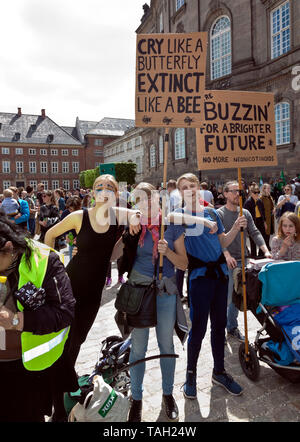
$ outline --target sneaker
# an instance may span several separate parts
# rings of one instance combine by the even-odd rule
[[[196,373],[192,371],[187,371],[186,377],[186,381],[183,387],[183,393],[185,398],[190,399],[196,399],[197,395],[196,378]]]
[[[163,395],[163,401],[165,408],[166,413],[168,420],[173,422],[177,422],[179,418],[179,413],[177,405],[173,396],[171,395]]]
[[[224,388],[232,395],[238,396],[242,394],[243,390],[242,387],[233,380],[232,376],[228,375],[224,370],[224,372],[220,374],[215,374],[213,371],[212,379],[212,383],[215,384],[222,386]]]
[[[112,283],[112,279],[110,278],[106,278],[106,287],[110,287]]]
[[[227,331],[227,335],[228,335],[237,339],[238,339],[239,342],[244,342],[245,340],[245,338],[241,333],[238,328],[234,328],[234,329]]]
[[[123,276],[119,277],[118,280],[119,284],[124,284],[125,282],[124,278],[123,277]]]

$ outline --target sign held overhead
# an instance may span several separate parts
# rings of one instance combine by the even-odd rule
[[[274,101],[274,95],[270,93],[235,91],[205,91],[203,107],[203,120],[196,132],[198,166],[199,170],[244,167],[270,166],[277,165],[277,158],[275,128]]]
[[[136,77],[136,114],[135,123],[137,127],[197,127],[202,117],[203,94],[205,87],[205,79],[207,44],[207,33],[196,32],[188,34],[137,34]]]

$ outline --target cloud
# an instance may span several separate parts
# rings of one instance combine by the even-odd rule
[[[35,104],[53,110],[54,115],[47,114],[60,124],[74,124],[76,114],[85,119],[99,120],[104,116],[109,116],[134,118],[134,85],[135,63],[135,30],[139,25],[144,1],[132,0],[128,2],[121,0],[102,1],[96,0],[52,0],[48,2],[37,0],[15,0],[14,7],[6,9],[7,17],[14,18],[17,25],[13,34],[10,30],[10,51],[0,54],[1,65],[6,67],[0,74],[0,82],[13,99],[19,98],[17,106],[22,106],[22,100],[32,104],[28,113],[34,113]],[[10,99],[6,96],[1,101],[3,107]],[[6,31],[2,29],[0,36]],[[7,111],[2,107],[1,111]]]

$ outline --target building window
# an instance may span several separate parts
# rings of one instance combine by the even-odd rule
[[[23,155],[23,148],[16,148],[15,150],[15,154],[18,155]]]
[[[177,128],[175,132],[175,160],[183,159],[186,157],[185,148],[185,132],[184,128]]]
[[[47,154],[47,149],[40,149],[40,155],[46,156]]]
[[[5,173],[10,173],[10,161],[8,161],[4,160],[3,162],[2,160],[2,172]]]
[[[231,73],[231,25],[229,17],[223,16],[216,20],[211,29],[210,43],[211,53],[211,79],[213,80],[229,74]]]
[[[58,149],[51,149],[51,155],[53,156],[57,156],[58,154]]]
[[[52,190],[58,189],[59,187],[59,180],[52,180]]]
[[[99,147],[103,146],[103,140],[101,139],[95,139],[94,142],[95,147],[96,146],[101,146]]]
[[[79,173],[79,162],[72,162],[72,169],[73,173]]]
[[[175,0],[176,2],[176,11],[178,10],[184,5],[185,1],[186,0]]]
[[[164,144],[163,137],[162,134],[159,138],[159,163],[162,164],[164,163]]]
[[[36,155],[36,149],[31,148],[30,150],[29,148],[29,155]]]
[[[38,190],[37,189],[37,181],[35,180],[30,180],[29,183],[30,186],[33,187],[34,191]]]
[[[16,161],[16,173],[24,173],[24,165],[23,161]]]
[[[52,173],[58,173],[58,162],[53,162],[52,161],[51,166]]]
[[[103,156],[103,154],[102,150],[95,150],[94,152],[94,156]]]
[[[161,12],[159,16],[159,32],[162,33],[164,29],[163,22],[163,13]]]
[[[137,147],[141,145],[141,136],[137,136],[139,137],[135,138],[135,147]]]
[[[47,173],[48,169],[48,165],[47,162],[42,161],[41,163],[40,161],[40,172],[43,173]]]
[[[272,11],[271,12],[271,43],[272,51],[271,58],[276,58],[290,50],[290,1],[284,3]]]
[[[155,145],[152,145],[150,148],[150,168],[152,168],[156,167],[156,149]]]
[[[3,190],[4,190],[10,187],[11,186],[11,182],[8,180],[4,180],[3,183]]]
[[[44,190],[46,190],[47,192],[48,188],[48,181],[46,180],[41,180],[41,182],[44,186]]]
[[[29,173],[33,174],[37,173],[37,171],[36,162],[34,161],[30,161],[29,164]]]
[[[69,154],[69,153],[68,149],[62,149],[62,155],[64,156],[68,156]]]
[[[11,154],[10,153],[10,148],[8,147],[2,147],[2,154],[7,155]]]
[[[69,162],[62,162],[62,172],[65,173],[69,173]]]
[[[73,189],[78,189],[80,186],[79,180],[73,180]]]
[[[68,180],[63,180],[63,188],[66,190],[70,190],[70,181]]]
[[[74,156],[78,156],[79,151],[77,150],[79,149],[72,149],[72,155]]]
[[[290,142],[290,104],[287,102],[278,103],[275,107],[275,111],[276,133],[276,145],[289,144]]]
[[[142,164],[141,157],[137,157],[136,159],[136,163],[137,167],[136,170],[137,174],[143,173],[142,172]]]

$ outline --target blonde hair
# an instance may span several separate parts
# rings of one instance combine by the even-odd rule
[[[118,191],[118,184],[116,180],[112,175],[108,174],[103,174],[96,178],[93,184],[93,191],[95,188],[96,183],[100,181],[104,181],[105,180],[110,182],[114,188],[116,194]]]
[[[11,198],[13,195],[13,193],[11,189],[5,189],[3,192],[3,196],[6,198]]]
[[[190,182],[197,183],[198,185],[200,184],[199,180],[196,175],[195,175],[191,173],[186,173],[182,175],[177,179],[177,188],[181,187],[180,186],[180,182],[184,179],[185,179]]]
[[[298,216],[295,213],[291,212],[285,212],[281,217],[279,221],[278,230],[278,234],[277,234],[279,238],[283,239],[286,237],[285,236],[282,230],[282,226],[284,219],[287,219],[293,223],[295,227],[296,233],[296,241],[300,241],[300,220]]]

